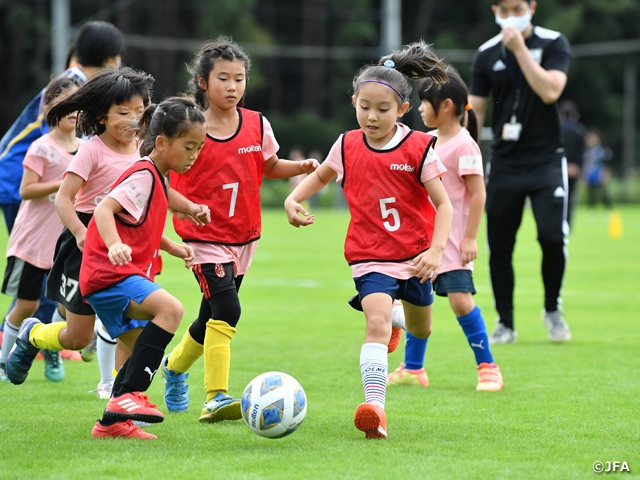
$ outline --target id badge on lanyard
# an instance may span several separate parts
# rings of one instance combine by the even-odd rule
[[[518,109],[521,91],[521,87],[523,79],[523,74],[521,70],[517,80],[508,65],[507,59],[505,54],[505,65],[507,66],[507,70],[511,79],[514,83],[516,87],[515,99],[513,105],[511,118],[509,122],[503,125],[502,135],[502,139],[506,141],[518,141],[520,137],[522,129],[522,124],[517,121],[517,109]],[[502,48],[504,49],[504,44]]]

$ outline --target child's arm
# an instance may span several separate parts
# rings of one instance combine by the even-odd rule
[[[30,200],[42,198],[58,191],[62,183],[62,179],[52,182],[40,182],[41,177],[33,170],[27,167],[25,167],[19,190],[19,193],[23,200]]]
[[[122,243],[116,228],[115,215],[123,210],[122,205],[112,197],[106,196],[98,205],[94,212],[94,219],[99,232],[108,249],[108,255],[110,260],[113,265],[123,265],[128,263],[131,259],[131,247]]]
[[[313,195],[319,191],[325,186],[338,174],[325,163],[316,168],[315,172],[306,177],[294,190],[287,198],[284,203],[285,210],[290,224],[296,227],[308,225],[314,223],[314,217],[309,214],[300,203]],[[300,212],[304,217],[300,217]]]
[[[318,160],[312,158],[301,161],[295,161],[280,159],[275,154],[265,162],[264,176],[270,179],[275,179],[288,178],[302,174],[311,174],[318,168],[319,164]]]
[[[421,279],[421,284],[430,279],[433,283],[438,274],[438,271],[450,231],[453,215],[453,210],[449,199],[440,178],[436,177],[424,183],[426,189],[432,202],[436,208],[436,212],[433,235],[429,249],[416,257],[413,262],[416,269],[416,276]]]
[[[68,171],[62,182],[55,199],[55,208],[64,225],[69,229],[76,239],[78,247],[82,252],[86,233],[86,228],[77,216],[74,206],[75,198],[77,193],[85,181],[78,175]]]
[[[180,219],[187,219],[199,226],[207,224],[211,222],[210,211],[208,205],[196,204],[189,200],[173,188],[168,187],[169,211]]]
[[[478,251],[476,238],[484,210],[486,195],[484,179],[481,175],[465,175],[465,180],[467,188],[471,195],[471,199],[469,207],[469,214],[465,231],[461,246],[462,260],[464,265],[476,259]]]
[[[185,263],[185,268],[191,268],[195,260],[195,254],[191,246],[177,243],[173,241],[167,237],[163,235],[161,241],[160,245],[160,249],[165,251],[171,255],[183,259]]]

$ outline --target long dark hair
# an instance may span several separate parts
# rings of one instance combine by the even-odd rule
[[[466,127],[474,141],[478,142],[478,125],[476,116],[468,103],[468,88],[454,67],[448,66],[446,70],[449,80],[437,88],[433,88],[433,81],[428,78],[419,83],[418,94],[420,99],[428,101],[432,106],[437,115],[441,104],[445,99],[450,99],[455,107],[455,113],[459,116],[461,125],[464,125],[464,115],[466,110],[468,115]]]
[[[193,96],[196,102],[203,110],[209,107],[207,92],[201,88],[198,82],[198,76],[208,82],[210,73],[214,68],[217,60],[224,60],[233,61],[238,60],[243,62],[245,67],[245,79],[248,84],[251,61],[249,57],[239,45],[234,42],[228,37],[224,36],[220,36],[215,40],[204,44],[194,58],[192,64],[188,66],[188,70],[192,77],[189,82],[189,91]],[[244,107],[244,94],[237,105]]]
[[[47,114],[46,118],[48,125],[56,125],[68,114],[76,111],[80,111],[78,130],[82,135],[99,135],[105,132],[105,126],[100,122],[104,119],[112,105],[120,105],[138,96],[142,98],[145,108],[150,102],[154,78],[143,72],[139,72],[127,67],[121,67],[114,70],[104,70],[97,73],[76,91],[54,103]]]
[[[79,87],[80,85],[79,81],[76,78],[60,77],[50,81],[46,88],[44,96],[44,105],[49,106],[55,101],[67,94],[72,87]]]
[[[156,139],[159,135],[163,135],[171,140],[185,135],[190,128],[192,124],[197,123],[205,124],[205,119],[202,112],[195,103],[193,99],[186,97],[171,97],[166,99],[158,105],[153,104],[147,107],[142,117],[139,122],[139,138],[143,138],[143,142],[140,148],[141,155],[146,156],[150,154],[155,147]]]
[[[433,82],[441,84],[447,80],[444,63],[430,50],[424,41],[418,41],[381,58],[377,65],[364,66],[355,76],[353,82],[354,95],[357,95],[357,90],[361,83],[368,81],[374,81],[386,83],[395,90],[399,97],[399,104],[409,101],[409,97],[412,91],[412,86],[409,80],[429,79]]]

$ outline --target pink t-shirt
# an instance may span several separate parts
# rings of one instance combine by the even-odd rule
[[[116,200],[125,210],[117,215],[129,223],[138,224],[147,208],[153,184],[153,173],[146,171],[143,171],[134,173],[110,191],[107,196]]]
[[[9,241],[6,256],[14,256],[42,269],[50,269],[53,264],[55,245],[63,225],[55,209],[54,203],[55,193],[42,198],[22,201]],[[40,176],[40,183],[51,182],[62,179],[64,174],[74,155],[63,150],[48,134],[31,143],[23,162],[24,168],[28,168]],[[80,145],[84,140],[78,139]]]
[[[436,151],[449,173],[443,177],[443,184],[453,206],[453,220],[452,225],[439,271],[441,273],[464,269],[473,270],[473,261],[463,265],[461,250],[461,246],[468,220],[471,195],[467,188],[465,175],[478,175],[483,176],[482,158],[480,149],[469,133],[464,127],[459,133],[442,145],[436,142]],[[437,137],[437,131],[432,133]]]
[[[254,254],[257,248],[257,240],[248,244],[240,246],[227,246],[204,243],[184,242],[193,248],[196,259],[195,264],[218,263],[235,263],[235,275],[244,275],[247,271],[251,263]],[[278,152],[279,147],[272,128],[269,121],[263,115],[263,131],[262,152],[264,160],[266,161]],[[221,140],[232,137],[231,136],[216,139]]]
[[[414,277],[416,273],[411,261],[398,263],[388,262],[368,262],[351,265],[352,273],[353,278],[357,278],[365,274],[375,272],[384,274],[397,279],[404,280]],[[430,149],[425,156],[420,181],[424,183],[435,178],[445,176],[447,170],[440,160],[437,153],[434,149]],[[342,134],[332,147],[324,163],[337,173],[336,182],[341,182],[343,176],[342,147]],[[411,130],[410,128],[400,122],[396,123],[397,129],[394,137],[381,150],[387,150],[396,147],[400,142]]]
[[[92,214],[98,204],[110,190],[115,180],[134,163],[140,159],[139,150],[130,155],[118,154],[109,148],[98,136],[94,136],[84,144],[69,166],[67,171],[78,175],[85,181],[77,194],[74,207],[75,211]]]

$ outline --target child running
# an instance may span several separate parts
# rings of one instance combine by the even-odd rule
[[[203,294],[198,318],[191,324],[178,345],[163,359],[161,372],[165,379],[165,403],[170,412],[187,411],[189,403],[188,388],[186,383],[189,367],[204,354],[204,384],[207,398],[200,415],[200,421],[210,423],[241,418],[240,399],[227,395],[230,366],[230,347],[241,313],[238,291],[256,249],[261,233],[260,186],[263,178],[286,178],[315,171],[318,164],[313,158],[296,162],[279,159],[276,154],[279,147],[269,123],[260,113],[243,108],[243,99],[250,69],[250,59],[238,45],[224,36],[202,46],[193,63],[191,86],[196,102],[203,108],[207,126],[207,135],[204,148],[195,166],[184,175],[171,175],[171,185],[181,193],[199,203],[206,203],[211,208],[212,222],[207,226],[198,229],[183,220],[173,219],[176,233],[197,253],[193,271]]]
[[[296,227],[311,225],[315,219],[299,204],[323,188],[336,176],[343,189],[350,209],[351,219],[345,242],[345,258],[351,267],[360,304],[366,319],[365,341],[360,353],[360,368],[366,401],[355,409],[354,421],[356,428],[364,432],[366,438],[388,438],[385,405],[388,364],[387,354],[392,324],[392,304],[395,299],[402,299],[407,329],[420,338],[429,337],[431,330],[432,279],[437,277],[452,220],[452,208],[440,178],[446,171],[434,150],[435,138],[425,133],[411,130],[396,120],[407,112],[412,88],[408,79],[428,78],[441,85],[447,78],[443,64],[421,41],[384,57],[377,64],[364,67],[354,78],[352,99],[360,129],[346,132],[338,138],[325,161],[314,174],[309,176],[289,195],[284,205],[290,223]]]
[[[60,121],[57,126],[31,144],[23,162],[24,173],[20,185],[20,195],[23,199],[7,247],[7,266],[1,291],[17,300],[7,315],[0,357],[0,381],[8,381],[5,373],[7,358],[18,336],[20,326],[25,319],[34,315],[38,307],[43,288],[43,280],[53,263],[55,241],[63,226],[55,211],[54,200],[65,171],[83,141],[76,137],[77,112],[71,112]],[[61,77],[50,82],[44,94],[44,112],[48,111],[53,101],[63,94],[69,94],[78,89],[79,82],[72,78]],[[62,381],[65,375],[59,352],[44,350],[43,354],[50,359],[45,364],[45,377],[52,381]],[[55,310],[54,321],[59,316]]]
[[[145,73],[135,71],[127,67],[99,72],[74,93],[53,105],[46,116],[51,125],[55,125],[71,112],[82,111],[80,118],[80,132],[86,135],[96,135],[83,145],[81,150],[69,166],[56,199],[56,208],[65,226],[58,240],[55,259],[47,284],[47,294],[66,308],[67,321],[48,325],[24,326],[16,342],[17,350],[10,355],[7,364],[7,377],[15,384],[24,383],[31,365],[31,356],[24,353],[31,351],[31,346],[55,350],[67,349],[78,350],[87,346],[93,336],[95,316],[92,306],[84,301],[79,290],[79,275],[88,224],[96,207],[109,192],[115,180],[140,158],[136,124],[150,101],[153,78]],[[199,223],[208,218],[208,209],[194,204],[170,189],[170,203],[173,210],[182,212]],[[115,363],[116,368],[123,364],[130,352],[123,344]],[[113,362],[110,369],[101,367],[102,376],[108,375],[112,379]],[[105,388],[106,398],[111,394],[111,383]]]
[[[191,247],[174,242],[163,235],[168,205],[168,194],[165,178],[169,171],[184,173],[194,164],[204,144],[206,130],[202,113],[191,99],[175,97],[147,109],[141,121],[145,139],[140,151],[145,157],[122,174],[112,190],[96,208],[93,219],[88,226],[80,278],[80,291],[100,317],[111,337],[121,339],[131,351],[131,355],[119,371],[102,419],[96,422],[92,431],[93,438],[122,437],[145,439],[158,438],[133,424],[133,420],[154,423],[163,422],[164,416],[143,392],[148,389],[164,355],[164,351],[182,321],[183,307],[177,299],[153,282],[159,248],[183,260],[189,269],[195,258]],[[133,318],[150,320],[144,328],[130,328],[138,323]]]
[[[474,113],[467,101],[468,93],[467,87],[457,72],[451,66],[447,70],[449,81],[439,88],[432,88],[432,83],[428,78],[420,83],[418,93],[422,102],[419,109],[425,126],[438,129],[431,133],[438,138],[436,152],[448,171],[442,181],[453,207],[453,222],[438,275],[433,284],[436,295],[448,297],[451,308],[459,323],[475,356],[478,374],[477,391],[497,391],[503,388],[503,379],[499,368],[494,362],[484,321],[480,309],[473,301],[475,290],[472,277],[473,261],[477,256],[478,251],[476,239],[485,204],[485,190],[481,154],[477,141],[477,121]],[[428,386],[429,380],[423,367],[428,338],[417,338],[407,332],[406,337],[405,360],[388,378],[389,384],[406,384]],[[467,113],[467,128],[462,128]]]

